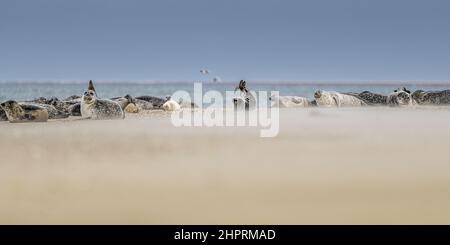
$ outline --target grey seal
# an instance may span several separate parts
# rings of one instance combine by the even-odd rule
[[[45,104],[28,104],[18,103],[22,106],[23,105],[33,105],[42,107],[46,109],[48,113],[48,119],[60,119],[67,118],[69,117],[69,113],[61,110],[56,109],[53,105]]]
[[[80,102],[81,101],[81,97],[83,96],[75,95],[71,95],[71,96],[64,98],[63,101],[78,101]]]
[[[143,110],[148,110],[159,109],[162,107],[156,108],[154,107],[153,103],[143,100],[142,100],[135,98],[135,100],[134,101],[137,106],[138,107],[142,109]]]
[[[141,109],[140,107],[136,105],[136,101],[131,95],[127,94],[126,96],[120,97],[111,98],[111,100],[116,101],[121,107],[124,112],[133,113],[138,113]]]
[[[69,107],[74,104],[79,103],[80,102],[72,101],[62,101],[57,98],[58,97],[53,97],[47,98],[49,99],[42,97],[29,101],[23,102],[25,103],[36,104],[40,106],[44,107],[48,110],[49,114],[49,119],[54,119],[67,118],[67,117],[72,114],[69,112]]]
[[[403,88],[394,90],[394,92],[388,95],[387,100],[387,104],[390,106],[411,106],[415,103],[413,99],[412,100],[411,92],[404,87]]]
[[[126,110],[124,109],[130,104],[135,104],[135,99],[130,95],[128,94],[122,97],[118,97],[112,98],[110,99],[116,102],[121,106],[122,110]]]
[[[411,95],[415,102],[420,105],[449,105],[450,103],[450,90],[436,91],[429,91],[417,90]]]
[[[371,91],[364,91],[360,93],[344,93],[346,94],[354,96],[360,99],[366,103],[367,105],[376,106],[383,105],[387,105],[387,98],[388,96],[380,94],[369,92]]]
[[[117,102],[107,99],[101,99],[97,97],[92,81],[90,81],[88,90],[83,94],[81,101],[80,109],[82,117],[93,119],[123,119],[125,116],[125,114],[121,107]]]
[[[62,100],[62,102],[67,109],[67,112],[72,116],[81,116],[81,96],[73,95]]]
[[[169,98],[162,98],[153,96],[149,96],[145,95],[143,96],[139,96],[135,98],[135,103],[142,106],[144,110],[145,109],[162,109],[162,105],[169,100],[167,99]],[[146,103],[142,102],[144,101],[148,103]]]
[[[10,100],[0,104],[0,106],[6,114],[9,122],[15,123],[18,122],[46,122],[49,117],[48,111],[44,107],[32,104],[19,104],[17,101]]]

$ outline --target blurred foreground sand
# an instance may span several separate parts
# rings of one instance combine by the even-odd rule
[[[44,123],[13,124],[0,122],[0,224],[450,224],[450,108],[422,108],[410,109],[388,108],[346,108],[342,109],[282,109],[280,135],[274,138],[259,138],[259,128],[174,128],[167,117],[160,114],[149,114],[143,117],[130,116],[124,121],[55,121]]]

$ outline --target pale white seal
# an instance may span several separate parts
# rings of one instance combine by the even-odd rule
[[[307,98],[298,96],[271,96],[269,99],[274,102],[272,106],[277,106],[281,108],[301,107],[307,107],[311,106],[311,103]]]
[[[360,99],[354,96],[340,93],[332,91],[327,91],[319,90],[315,92],[314,97],[316,102],[318,106],[327,107],[349,107],[362,106],[366,105],[366,103]]]
[[[165,102],[162,106],[163,110],[168,111],[176,111],[181,109],[181,107],[178,102],[177,102],[173,100],[169,100]]]

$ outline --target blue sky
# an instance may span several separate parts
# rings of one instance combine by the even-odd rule
[[[450,1],[440,0],[249,0],[31,0],[0,0],[0,80],[87,80],[197,80],[203,78],[199,71],[203,68],[211,69],[213,76],[219,76],[224,80],[237,80],[242,78],[252,80],[315,81],[431,80],[435,81],[450,80]]]

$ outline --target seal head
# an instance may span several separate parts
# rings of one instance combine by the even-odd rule
[[[120,105],[115,101],[107,99],[102,99],[97,97],[95,90],[93,90],[93,85],[90,80],[89,86],[87,91],[85,91],[82,97],[80,106],[80,110],[82,117],[94,119],[123,119],[125,115]]]
[[[388,95],[387,100],[387,104],[391,106],[412,106],[414,101],[413,100],[411,94],[411,92],[404,87],[403,88],[394,90],[394,92]]]

